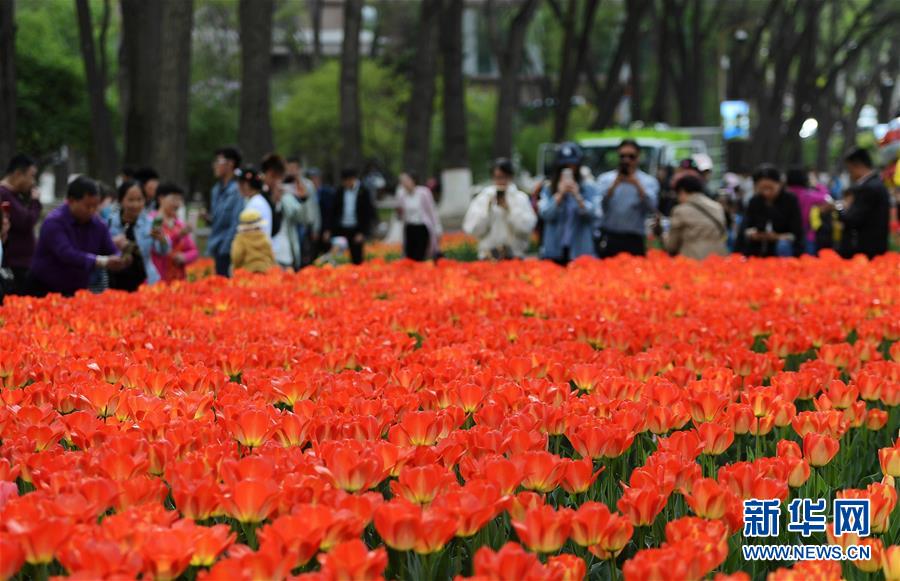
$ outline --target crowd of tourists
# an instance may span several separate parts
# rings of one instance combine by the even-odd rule
[[[551,173],[528,192],[516,187],[514,166],[508,158],[494,161],[491,184],[472,198],[461,228],[476,239],[479,260],[521,259],[533,254],[563,264],[584,256],[607,258],[622,254],[645,255],[650,237],[669,253],[696,259],[733,252],[762,257],[813,255],[828,247],[849,258],[860,254],[872,258],[888,251],[893,200],[866,149],[854,149],[843,160],[851,184],[839,192],[831,191],[801,167],[783,171],[769,164],[756,168],[749,185],[726,173],[719,189],[713,184],[711,159],[699,154],[655,177],[641,170],[641,149],[636,141],[624,139],[617,148],[619,164],[614,170],[593,176],[577,143],[559,145]],[[187,267],[201,256],[191,227],[185,219],[185,189],[162,179],[154,169],[123,170],[115,190],[83,175],[69,181],[65,202],[45,215],[37,186],[38,163],[24,154],[10,160],[0,186],[0,261],[0,296],[12,294],[43,296],[51,292],[70,296],[80,289],[133,291],[142,285],[184,279]],[[269,153],[256,165],[245,165],[237,147],[216,150],[211,164],[215,181],[204,217],[209,229],[204,251],[214,262],[216,275],[228,277],[238,269],[258,273],[277,268],[296,271],[338,251],[349,250],[351,263],[361,264],[378,220],[374,193],[354,167],[341,170],[337,188],[327,186],[316,168],[304,171],[300,160]],[[403,225],[403,256],[419,261],[439,258],[442,228],[432,191],[412,171],[399,175],[395,210]]]

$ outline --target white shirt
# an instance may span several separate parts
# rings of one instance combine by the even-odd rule
[[[424,224],[424,214],[422,206],[422,196],[418,190],[409,193],[404,190],[401,195],[402,206],[403,210],[403,219],[405,224],[421,225]]]
[[[360,189],[359,184],[359,180],[355,184],[353,189],[343,191],[343,204],[342,215],[340,225],[345,228],[357,228],[356,207],[357,198]]]
[[[493,251],[507,248],[515,257],[522,258],[527,252],[531,233],[537,223],[537,216],[532,207],[529,196],[515,187],[511,182],[506,189],[507,210],[496,205],[496,186],[490,186],[484,189],[471,203],[464,218],[463,229],[466,233],[479,239],[478,254],[480,259],[490,258]]]
[[[273,217],[272,210],[268,202],[262,194],[258,193],[250,198],[247,202],[244,209],[252,209],[259,212],[263,221],[262,231],[265,232],[271,243],[272,240],[272,225]]]
[[[282,221],[282,226],[272,240],[273,253],[277,263],[284,266],[291,266],[293,263],[293,258],[290,243],[288,238],[286,224]]]

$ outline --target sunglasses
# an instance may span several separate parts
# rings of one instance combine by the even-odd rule
[[[637,158],[637,154],[619,154],[619,159],[625,160],[630,159],[632,160]]]

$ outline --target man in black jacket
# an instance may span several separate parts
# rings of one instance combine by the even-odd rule
[[[870,258],[886,253],[888,248],[890,209],[890,199],[888,191],[874,168],[870,154],[865,149],[856,148],[844,157],[845,165],[853,183],[844,196],[844,207],[840,209],[839,215],[844,227],[839,253],[845,258],[850,258],[858,254],[863,254]]]
[[[353,264],[362,264],[364,257],[364,244],[366,237],[370,235],[375,222],[376,214],[372,195],[359,179],[357,170],[348,168],[341,171],[341,186],[336,193],[330,212],[330,219],[324,221],[334,228],[333,232],[323,232],[323,238],[328,241],[332,235],[342,236],[347,239]]]

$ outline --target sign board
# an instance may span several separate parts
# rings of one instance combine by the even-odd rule
[[[747,140],[750,136],[750,107],[748,102],[744,101],[723,101],[720,106],[720,110],[722,119],[723,137],[726,141],[735,140]]]

